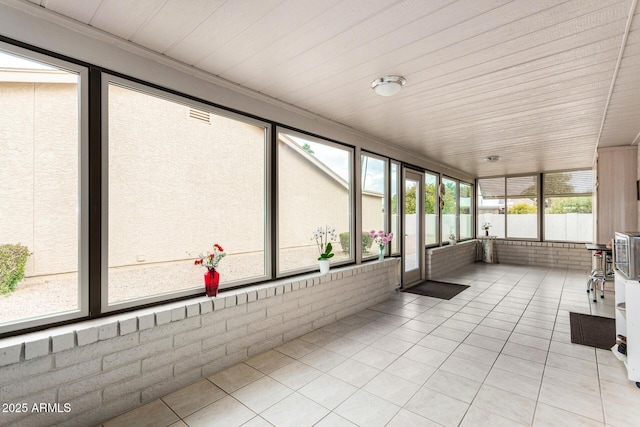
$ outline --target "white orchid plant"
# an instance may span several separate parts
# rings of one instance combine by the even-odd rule
[[[319,256],[318,261],[328,260],[334,256],[333,251],[333,247],[331,242],[336,240],[336,231],[334,227],[328,226],[323,227],[319,226],[314,230],[312,240],[315,240],[319,252]]]

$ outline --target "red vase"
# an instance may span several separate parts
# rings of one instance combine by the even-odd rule
[[[218,291],[219,281],[219,273],[214,269],[208,269],[204,275],[205,287],[205,291],[207,296],[216,296]]]
[[[485,236],[489,236],[489,230],[485,230]]]

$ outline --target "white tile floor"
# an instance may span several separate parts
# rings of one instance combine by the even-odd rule
[[[446,280],[472,286],[449,301],[400,292],[391,300],[313,332],[107,422],[104,427],[143,425],[172,426],[403,426],[640,426],[640,390],[626,378],[625,367],[608,351],[570,343],[569,311],[613,317],[613,293],[607,292],[604,301],[590,302],[586,292],[586,273],[571,270],[499,265],[475,264]]]

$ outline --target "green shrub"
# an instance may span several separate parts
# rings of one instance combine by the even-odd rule
[[[363,231],[362,236],[362,250],[363,254],[368,254],[370,249],[373,242],[373,238],[370,236],[368,231]]]
[[[510,208],[509,209],[507,213],[510,214],[528,214],[537,213],[537,207],[524,202],[516,204]]]
[[[371,246],[373,242],[373,238],[370,237],[368,231],[363,231],[362,236],[362,250],[363,254],[368,254]],[[344,232],[339,235],[341,245],[344,253],[348,253],[350,245],[350,236],[349,232]]]
[[[349,251],[350,237],[349,232],[339,233],[340,244],[341,243],[342,250],[344,253],[348,253]]]
[[[16,290],[16,285],[24,276],[24,271],[28,256],[30,255],[28,248],[19,244],[4,244],[0,246],[0,294],[8,294]]]

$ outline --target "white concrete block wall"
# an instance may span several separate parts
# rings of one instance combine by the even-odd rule
[[[477,254],[476,251],[476,240],[472,240],[459,243],[455,245],[450,245],[434,248],[427,249],[426,254],[426,275],[427,279],[436,279],[464,266],[475,262]]]
[[[20,404],[19,408],[0,414],[0,425],[46,426],[61,423],[67,426],[95,425],[136,407],[309,332],[388,299],[400,284],[399,259],[388,259],[384,261],[335,269],[326,275],[313,274],[263,285],[226,292],[213,299],[204,297],[0,340],[0,403]],[[33,412],[33,404],[59,404],[45,412]]]
[[[502,264],[515,264],[576,269],[585,270],[590,270],[592,266],[593,252],[586,250],[584,243],[562,243],[497,240],[495,240],[495,246],[498,262]]]
[[[584,243],[562,243],[504,240],[494,240],[494,253],[499,263],[577,269],[589,271],[592,267],[593,253],[586,249]],[[444,276],[453,271],[476,261],[478,241],[474,240],[460,243],[456,245],[427,249],[426,254],[426,278],[431,279],[437,279]]]

